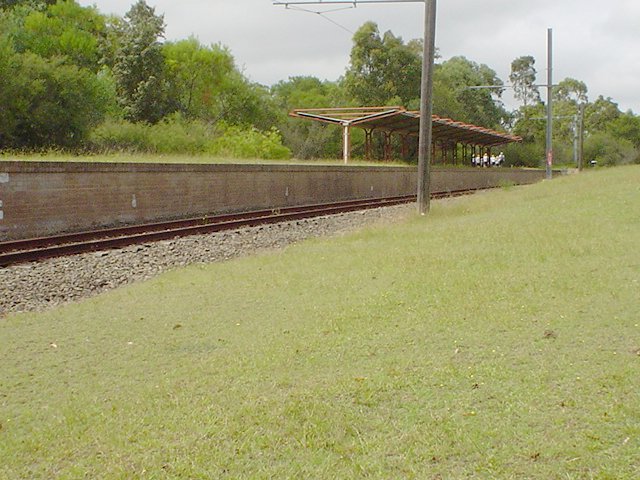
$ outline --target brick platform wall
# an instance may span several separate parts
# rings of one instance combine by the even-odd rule
[[[46,162],[2,162],[0,166],[0,241],[126,224],[143,223],[183,217],[191,217],[215,213],[232,212],[364,198],[416,194],[416,168],[402,167],[252,165],[204,165]],[[544,178],[544,172],[536,170],[502,169],[433,169],[432,191],[444,191],[480,187],[498,186],[501,182],[532,183]]]

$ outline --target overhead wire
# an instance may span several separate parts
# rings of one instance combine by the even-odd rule
[[[299,7],[286,4],[285,7],[287,9],[294,10],[302,12],[310,13],[318,15],[329,22],[351,34],[356,34],[354,32],[343,25],[325,15],[328,13],[332,13],[334,12],[356,8],[356,5],[354,4],[347,7],[341,7],[323,11],[319,11],[311,10]]]

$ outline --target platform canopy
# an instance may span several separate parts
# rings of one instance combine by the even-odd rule
[[[364,129],[368,138],[373,131],[384,132],[387,139],[392,134],[417,137],[419,133],[420,116],[419,111],[409,111],[400,106],[384,106],[380,107],[363,107],[296,109],[290,112],[289,116],[338,125],[344,127],[345,143],[345,162],[348,158],[349,142],[349,129],[353,127]],[[459,144],[484,148],[489,148],[523,140],[519,137],[486,128],[433,115],[432,132],[433,142],[443,144]]]

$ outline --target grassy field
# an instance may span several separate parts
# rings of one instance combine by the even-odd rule
[[[310,241],[287,249],[224,263],[179,269],[152,280],[44,313],[12,315],[0,321],[0,478],[217,479],[639,479],[640,475],[640,167],[627,167],[575,175],[527,187],[516,187],[434,203],[431,216],[373,228],[340,238]]]

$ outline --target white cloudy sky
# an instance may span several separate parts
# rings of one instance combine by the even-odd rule
[[[591,101],[599,95],[612,98],[623,110],[630,109],[640,114],[640,0],[455,0],[438,0],[436,45],[444,59],[459,55],[491,66],[506,83],[511,61],[518,56],[531,55],[535,56],[539,83],[546,83],[546,48],[547,28],[553,28],[554,58],[554,83],[568,76],[584,81],[588,86]],[[229,47],[238,65],[251,80],[268,85],[292,76],[311,75],[333,81],[343,74],[348,64],[352,33],[367,20],[375,21],[382,32],[389,30],[407,40],[423,36],[423,3],[363,4],[355,8],[327,14],[329,18],[343,27],[337,26],[318,15],[273,6],[271,0],[146,0],[149,5],[165,15],[166,39],[175,40],[194,35],[206,44],[221,43]],[[101,12],[123,15],[135,0],[79,0],[82,5],[96,5]],[[327,10],[336,6],[308,7]]]

